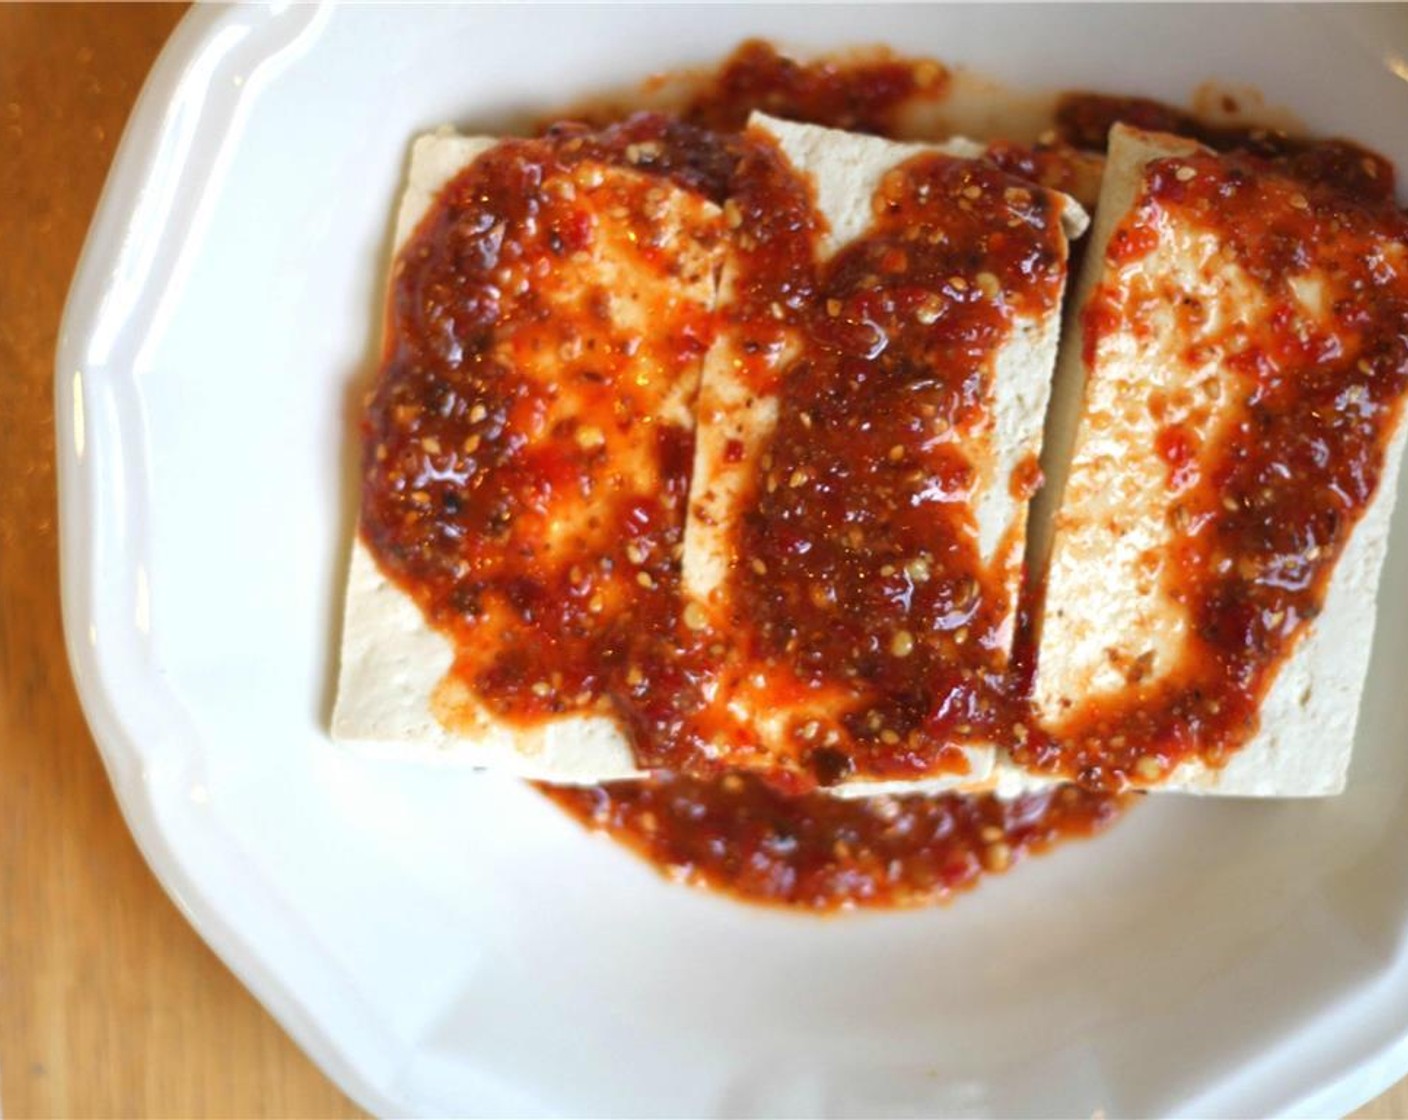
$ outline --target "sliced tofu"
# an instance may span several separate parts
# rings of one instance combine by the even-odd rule
[[[784,334],[779,344],[744,354],[741,331],[724,329],[705,361],[697,413],[696,452],[683,559],[684,592],[724,629],[738,612],[731,602],[730,576],[749,558],[737,555],[738,535],[767,444],[779,420],[780,376],[800,352],[800,338]],[[1000,567],[1010,609],[1003,644],[1010,643],[1020,571],[1027,502],[1013,475],[1038,453],[1060,323],[1059,305],[1040,317],[1018,316],[997,354],[984,411],[989,421],[964,436],[961,451],[980,471],[971,495],[983,563]],[[872,199],[885,173],[924,152],[939,152],[965,158],[979,157],[984,149],[963,139],[937,145],[899,144],[873,137],[753,115],[752,129],[774,139],[790,163],[814,183],[817,207],[827,224],[820,251],[827,258],[872,227]],[[720,747],[728,766],[765,770],[788,765],[790,728],[810,718],[831,725],[857,705],[856,693],[841,680],[802,687],[781,663],[739,665],[723,677],[719,700],[736,722],[738,732]],[[861,773],[832,787],[833,792],[850,795],[986,788],[991,783],[994,751],[988,743],[963,744],[967,771],[901,780],[878,779]],[[1088,219],[1077,204],[1064,196],[1054,196],[1067,238],[1081,233]],[[726,263],[721,281],[721,305],[729,305],[738,270]],[[935,200],[935,206],[953,205],[952,200]]]
[[[332,732],[335,739],[374,754],[492,768],[535,779],[577,785],[638,776],[629,742],[615,719],[600,710],[526,723],[501,720],[479,703],[454,667],[457,653],[450,638],[429,624],[420,605],[385,575],[359,533],[352,545],[342,638],[340,672]],[[596,214],[598,231],[587,251],[577,253],[569,278],[537,278],[533,291],[542,302],[569,307],[594,288],[608,329],[639,335],[643,340],[617,372],[631,387],[596,387],[588,402],[565,366],[564,347],[579,340],[556,338],[553,318],[533,325],[534,335],[505,340],[506,360],[555,386],[551,407],[522,432],[533,440],[573,439],[574,409],[609,407],[634,392],[651,414],[649,424],[576,428],[577,438],[603,444],[616,476],[599,481],[598,492],[654,486],[651,424],[692,424],[690,405],[697,390],[698,362],[669,385],[655,385],[667,364],[658,360],[649,331],[670,329],[649,319],[660,314],[660,302],[640,297],[651,277],[631,274],[635,241],[612,225],[613,184],[628,183],[638,172],[604,165],[577,183],[577,197]],[[683,264],[670,278],[669,313],[709,313],[715,297],[717,239],[709,244],[689,238],[696,223],[718,225],[719,210],[701,197],[656,180],[667,230],[674,230],[673,250]],[[413,146],[407,184],[397,217],[394,248],[399,255],[442,188],[497,140],[440,133],[420,137]],[[592,542],[589,501],[568,491],[530,529],[536,544],[564,548],[619,547],[619,542]],[[507,631],[491,611],[468,655],[488,661]],[[611,595],[614,585],[603,580],[603,592]]]
[[[1100,285],[1117,283],[1123,302],[1095,339],[1084,339],[1081,314],[1074,315],[1063,343],[1043,462],[1049,484],[1034,506],[1031,556],[1049,558],[1033,698],[1040,718],[1058,743],[1102,706],[1138,687],[1156,696],[1159,682],[1177,673],[1194,640],[1191,608],[1171,597],[1167,581],[1175,564],[1179,494],[1159,433],[1180,429],[1195,449],[1215,448],[1228,422],[1228,403],[1249,391],[1232,362],[1237,348],[1273,310],[1273,294],[1238,263],[1216,231],[1164,217],[1141,228],[1157,232],[1151,248],[1125,264],[1109,260],[1110,243],[1137,206],[1150,162],[1204,151],[1189,140],[1116,126],[1111,133],[1109,160],[1076,301],[1080,312]],[[1405,435],[1402,419],[1388,444],[1381,483],[1333,569],[1323,607],[1280,666],[1261,705],[1259,730],[1220,768],[1185,760],[1164,778],[1134,773],[1133,784],[1156,789],[1243,796],[1310,796],[1337,793],[1343,788],[1373,633],[1376,593]],[[1291,284],[1297,314],[1307,331],[1328,327],[1337,280],[1312,262]],[[1403,245],[1385,247],[1403,269]],[[1021,784],[1021,776],[1005,773],[1003,782]]]

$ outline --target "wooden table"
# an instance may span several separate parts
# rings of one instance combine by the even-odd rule
[[[0,451],[0,1110],[6,1116],[359,1116],[361,1112],[318,1072],[194,934],[150,875],[123,824],[75,696],[62,643],[57,578],[52,362],[62,301],[118,137],[148,68],[183,9],[179,6],[0,6]],[[1367,1118],[1408,1117],[1407,1080],[1356,1115]]]

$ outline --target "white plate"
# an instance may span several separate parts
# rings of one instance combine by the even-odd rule
[[[1408,168],[1408,33],[1401,9],[777,7],[317,9],[197,10],[180,26],[146,86],[120,150],[70,298],[57,366],[65,626],[80,693],[132,829],[154,869],[199,930],[309,1053],[362,1104],[387,1113],[741,1114],[1317,1114],[1349,1109],[1408,1070],[1408,761],[1401,715],[1408,655],[1408,503],[1395,522],[1374,661],[1349,793],[1324,803],[1254,804],[1167,799],[1143,807],[1104,841],[1072,846],[984,886],[949,909],[823,921],[746,907],[668,884],[614,844],[588,835],[529,789],[489,777],[407,768],[345,756],[326,737],[342,576],[354,498],[351,420],[374,356],[390,218],[410,135],[445,121],[482,126],[668,66],[715,59],[748,33],[807,49],[881,40],[1037,86],[1089,86],[1182,99],[1204,78],[1252,82],[1320,130],[1357,136]]]

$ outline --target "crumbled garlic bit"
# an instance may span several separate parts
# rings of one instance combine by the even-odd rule
[[[979,290],[989,299],[995,299],[1001,294],[1001,285],[996,275],[989,271],[984,271],[977,274],[976,281]]]
[[[1032,201],[1032,196],[1030,192],[1024,188],[1012,187],[1007,187],[1004,192],[1004,200],[1013,206],[1026,205]]]
[[[642,545],[637,542],[632,542],[627,545],[625,550],[628,558],[633,564],[638,565],[644,563],[647,557],[647,551]]]
[[[922,556],[909,561],[905,566],[904,572],[913,583],[922,583],[927,582],[931,575],[931,568],[928,559]]]
[[[742,225],[743,219],[742,211],[735,199],[730,198],[724,204],[723,211],[726,223],[732,229],[737,229]]]
[[[982,193],[981,187],[975,184],[971,184],[964,188],[962,192],[963,196],[971,200],[975,200],[981,197]]]
[[[587,425],[579,428],[576,434],[576,441],[579,447],[589,451],[602,447],[606,441],[605,433],[598,427],[593,425]]]
[[[531,690],[536,697],[545,698],[553,693],[552,686],[546,681],[537,681],[532,686]]]
[[[644,683],[644,676],[638,665],[632,664],[628,669],[625,678],[626,684],[633,689]]]
[[[980,830],[979,834],[982,841],[986,844],[993,844],[1003,840],[1005,835],[1002,829],[995,825],[985,825]]]

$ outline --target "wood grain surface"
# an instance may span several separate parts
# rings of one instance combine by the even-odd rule
[[[48,1116],[360,1116],[361,1112],[317,1071],[196,936],[150,875],[125,828],[75,696],[62,642],[57,574],[52,363],[62,301],[117,140],[146,72],[184,8],[176,5],[0,6],[0,489],[0,1112],[9,1119]],[[1356,1115],[1369,1120],[1408,1116],[1407,1080]]]

